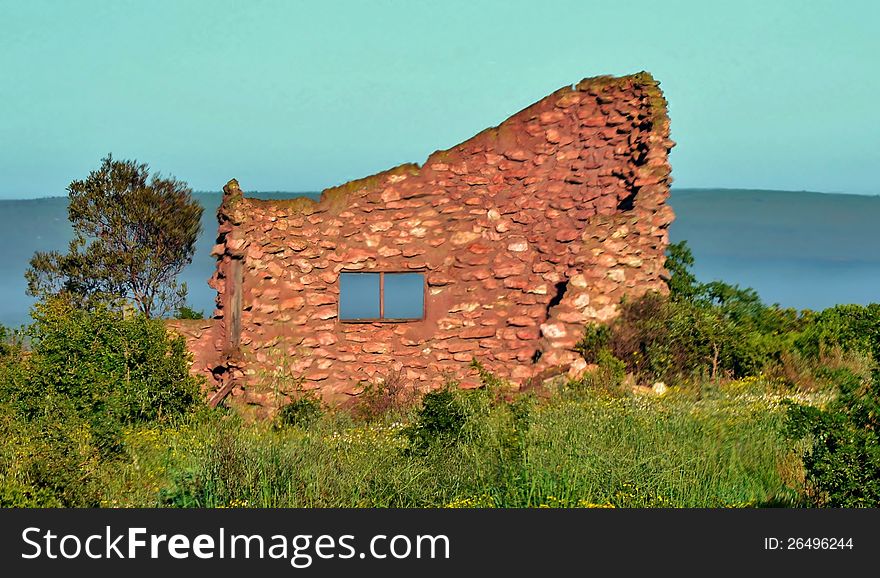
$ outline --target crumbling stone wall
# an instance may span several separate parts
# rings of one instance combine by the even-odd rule
[[[647,72],[620,78],[596,77],[559,90],[501,123],[450,149],[432,154],[422,166],[410,164],[324,191],[319,202],[306,199],[269,201],[246,198],[234,179],[225,188],[219,215],[216,274],[209,283],[219,292],[212,326],[191,343],[218,390],[214,402],[230,393],[247,402],[269,407],[280,404],[279,374],[302,376],[305,388],[317,388],[328,399],[340,399],[361,389],[358,383],[398,377],[427,390],[452,377],[466,386],[475,384],[469,361],[477,358],[488,370],[519,384],[553,368],[569,366],[579,358],[573,350],[586,322],[613,319],[622,296],[665,290],[663,262],[673,210],[665,204],[671,180],[667,153],[672,146],[665,101],[656,82]],[[339,274],[346,271],[424,271],[428,285],[425,320],[402,323],[345,323],[338,320]]]

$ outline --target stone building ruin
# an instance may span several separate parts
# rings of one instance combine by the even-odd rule
[[[665,99],[652,75],[644,72],[625,77],[594,77],[561,89],[457,146],[433,153],[423,165],[409,164],[323,191],[319,199],[259,200],[246,197],[234,179],[224,187],[216,247],[217,269],[209,284],[218,291],[213,319],[174,323],[187,338],[195,359],[194,370],[208,376],[212,405],[227,397],[266,408],[277,407],[286,393],[271,384],[281,374],[301,377],[304,389],[317,389],[326,401],[340,401],[362,390],[364,383],[396,378],[425,391],[453,378],[465,387],[477,385],[472,360],[517,385],[583,363],[574,349],[586,323],[612,320],[622,297],[667,290],[663,265],[673,211],[666,203],[671,179],[667,153],[672,148]]]

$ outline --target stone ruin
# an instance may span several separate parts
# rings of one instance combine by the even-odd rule
[[[362,391],[365,385],[394,379],[424,391],[454,379],[464,388],[478,385],[473,359],[496,375],[521,386],[555,373],[580,371],[585,363],[575,350],[586,323],[614,319],[622,297],[666,290],[664,256],[673,211],[666,203],[671,181],[668,153],[672,146],[665,99],[652,75],[644,72],[627,77],[592,77],[563,88],[457,146],[433,153],[422,166],[409,164],[323,191],[319,199],[258,200],[246,197],[234,179],[226,185],[218,213],[217,268],[209,283],[218,293],[212,319],[170,323],[186,337],[194,357],[194,371],[207,376],[211,405],[229,398],[270,413],[288,399],[290,384],[318,391],[327,402],[339,402]],[[342,275],[384,271],[383,280],[401,272],[419,273],[424,285],[422,313],[413,319],[342,319],[340,307]]]

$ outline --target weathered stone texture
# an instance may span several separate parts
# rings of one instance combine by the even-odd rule
[[[406,165],[325,191],[318,203],[305,199],[267,201],[245,198],[234,180],[227,185],[218,215],[217,271],[209,284],[219,292],[213,323],[198,342],[196,365],[218,381],[216,387],[263,406],[274,402],[266,377],[281,371],[304,377],[304,387],[318,389],[329,400],[360,390],[359,383],[398,374],[423,389],[439,386],[449,376],[473,383],[469,361],[476,358],[490,371],[519,383],[554,366],[568,367],[578,357],[573,349],[586,322],[612,320],[621,297],[651,290],[665,291],[663,257],[673,213],[665,203],[671,180],[667,156],[671,146],[665,103],[657,84],[646,72],[623,78],[597,77],[560,90],[456,147],[432,154],[422,166]],[[426,320],[403,323],[342,323],[337,318],[340,271],[424,271],[427,279]],[[241,267],[241,289],[236,289],[234,263]]]

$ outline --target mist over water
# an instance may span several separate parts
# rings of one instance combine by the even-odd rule
[[[794,308],[819,310],[838,304],[880,302],[880,205],[880,196],[838,195],[803,192],[747,190],[688,189],[674,191],[669,201],[678,216],[670,229],[670,241],[687,240],[695,258],[694,274],[702,281],[721,280],[756,289],[764,301]]]
[[[755,288],[766,302],[797,308],[822,309],[835,304],[880,302],[880,233],[875,225],[880,221],[880,197],[797,192],[704,189],[674,190],[670,201],[677,216],[669,231],[671,242],[687,240],[696,258],[695,273],[702,282],[717,279]],[[28,310],[33,300],[25,294],[24,272],[34,251],[65,250],[73,232],[67,220],[66,197],[0,202],[0,324],[15,326],[28,322]],[[221,199],[220,193],[198,193],[194,196],[204,205],[203,229],[192,265],[188,266],[180,279],[188,284],[190,305],[210,316],[213,310],[216,293],[206,285],[216,263],[210,254],[216,235],[216,211]],[[248,195],[264,198],[287,198],[315,193],[257,193]]]

